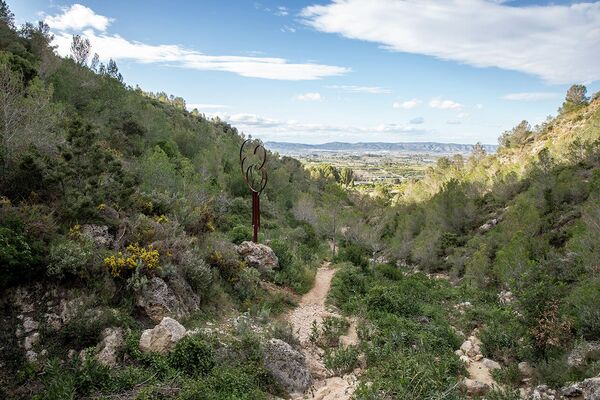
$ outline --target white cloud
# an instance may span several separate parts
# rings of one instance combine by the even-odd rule
[[[420,100],[415,98],[416,99],[413,99],[401,102],[394,102],[392,106],[393,108],[398,109],[402,108],[403,109],[412,109],[418,106],[421,102]]]
[[[185,107],[189,110],[197,109],[200,111],[207,109],[218,109],[229,108],[229,106],[225,105],[217,104],[213,104],[193,103],[187,103]]]
[[[154,45],[128,40],[116,34],[97,34],[93,31],[88,29],[82,33],[91,43],[93,52],[98,53],[104,62],[110,58],[118,61],[125,60],[143,63],[157,63],[191,69],[231,72],[245,77],[249,77],[280,80],[313,80],[331,76],[341,75],[349,72],[350,68],[312,63],[291,63],[282,58],[243,56],[231,56],[225,55],[219,56],[209,55],[177,45]],[[65,56],[69,54],[72,35],[66,32],[56,32],[53,44],[57,45],[57,52],[61,55]]]
[[[451,120],[447,121],[447,124],[452,125],[458,125],[462,124],[462,122],[457,120]]]
[[[432,108],[448,110],[457,110],[462,109],[463,105],[459,103],[452,100],[446,100],[439,98],[434,98],[436,99],[432,99],[429,103],[429,106]]]
[[[417,117],[412,119],[408,122],[411,124],[423,124],[425,121],[423,117]]]
[[[392,51],[429,55],[478,67],[496,67],[535,75],[551,83],[591,82],[600,79],[600,64],[596,61],[600,50],[600,1],[560,5],[551,4],[545,5],[515,6],[492,0],[382,0],[366,2],[362,0],[335,0],[329,4],[306,7],[301,13],[306,24],[320,31],[340,34],[345,37],[377,43]]]
[[[97,14],[91,9],[80,4],[75,4],[68,8],[64,8],[63,13],[55,16],[47,16],[44,20],[44,22],[54,29],[61,30],[68,30],[70,29],[79,31],[89,27],[93,28],[100,31],[105,31],[113,19]]]
[[[456,117],[460,119],[464,119],[470,117],[470,113],[466,112],[462,112],[458,114],[457,115]]]
[[[551,92],[523,92],[519,93],[512,93],[502,96],[502,99],[513,101],[534,101],[554,99],[561,96],[559,93]]]
[[[287,16],[289,13],[287,7],[283,6],[279,6],[274,12],[275,15],[280,16]]]
[[[419,134],[424,133],[424,131],[408,125],[392,123],[383,123],[373,126],[340,125],[332,124],[310,123],[305,123],[293,120],[284,121],[247,113],[232,114],[224,112],[216,112],[208,115],[212,117],[217,117],[237,127],[242,130],[247,130],[251,133],[264,131],[268,133],[288,133],[292,134],[305,133],[317,133],[321,135],[325,133],[329,135],[344,134],[358,134],[362,135],[370,133]]]
[[[302,94],[295,96],[296,101],[297,100],[304,101],[319,102],[323,100],[323,98],[320,93],[316,92],[309,92],[307,93]]]
[[[326,88],[337,90],[350,93],[358,93],[381,94],[386,94],[391,93],[391,90],[386,88],[375,86],[366,86],[344,85],[330,85]]]
[[[484,108],[483,104],[476,104],[475,107],[477,109],[482,109]]]
[[[280,28],[281,33],[282,32],[286,33],[294,33],[296,32],[296,28],[291,26],[285,25]]]

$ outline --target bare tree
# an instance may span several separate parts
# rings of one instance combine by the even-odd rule
[[[78,64],[82,66],[86,64],[90,54],[91,48],[90,40],[79,35],[74,35],[72,40],[71,47],[71,56],[74,61]]]
[[[19,131],[19,126],[23,119],[24,111],[21,105],[24,92],[21,78],[16,74],[12,72],[6,64],[0,64],[0,106],[1,112],[0,119],[2,131],[1,132],[2,153],[1,155],[3,163],[3,172],[2,177],[6,176],[11,154],[10,149],[13,142]]]

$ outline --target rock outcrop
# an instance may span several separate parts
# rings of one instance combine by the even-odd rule
[[[139,343],[140,350],[144,352],[153,352],[165,354],[172,350],[177,342],[185,337],[188,334],[186,328],[177,321],[169,317],[164,317],[161,322],[152,329],[147,329],[142,334]]]
[[[265,345],[264,358],[264,366],[274,377],[288,393],[302,393],[310,386],[312,381],[305,357],[301,352],[295,350],[287,343],[278,339],[272,339]]]
[[[98,362],[109,367],[115,367],[118,363],[118,353],[120,349],[124,344],[123,328],[107,328],[102,332],[103,339],[98,345],[95,357]]]
[[[144,309],[149,318],[156,322],[162,321],[164,317],[182,318],[187,315],[188,311],[185,307],[179,300],[171,288],[166,284],[164,280],[158,277],[153,277],[148,284],[140,293],[137,298],[137,305]]]
[[[279,268],[279,260],[271,248],[263,244],[253,243],[255,242],[245,241],[240,244],[236,249],[238,253],[246,262],[249,266],[257,269],[262,273],[266,273]]]
[[[595,361],[600,359],[600,341],[594,341],[592,342],[585,342],[581,343],[574,348],[569,355],[567,360],[567,364],[571,367],[575,368],[579,368],[584,367],[587,363],[591,361]]]

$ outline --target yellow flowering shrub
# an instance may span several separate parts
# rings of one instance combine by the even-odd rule
[[[128,245],[125,253],[119,252],[104,259],[104,264],[113,277],[121,277],[124,271],[131,270],[142,269],[148,272],[158,268],[160,256],[159,252],[150,245],[143,247],[139,246],[137,243]]]

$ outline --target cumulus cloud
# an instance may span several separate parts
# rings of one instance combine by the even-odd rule
[[[295,100],[306,101],[315,102],[319,102],[323,100],[323,98],[320,93],[316,92],[310,92],[302,94],[295,96]]]
[[[394,102],[392,106],[396,109],[412,109],[418,106],[422,102],[418,99],[413,99],[409,100],[400,102]]]
[[[429,103],[429,106],[432,108],[447,110],[457,110],[462,109],[463,105],[459,103],[452,100],[443,99],[439,98],[434,98],[436,99],[432,99]]]
[[[99,54],[101,59],[105,61],[109,59],[133,61],[141,63],[156,63],[192,69],[231,72],[246,77],[280,80],[315,80],[330,76],[342,75],[350,71],[350,68],[312,63],[292,63],[282,58],[245,56],[232,56],[224,55],[218,56],[210,55],[176,45],[154,45],[136,41],[131,41],[116,34],[98,34],[89,28],[83,32],[83,36],[90,40],[93,51]],[[57,52],[64,56],[70,54],[71,34],[63,31],[56,32],[53,44],[57,46]]]
[[[519,93],[512,93],[502,96],[502,99],[506,100],[515,101],[536,101],[554,99],[561,96],[560,94],[555,92],[521,92]]]
[[[391,93],[391,90],[386,88],[375,86],[367,86],[345,85],[328,85],[327,88],[341,91],[351,93],[358,93],[381,94],[387,94]]]
[[[62,13],[55,16],[47,16],[44,20],[44,22],[54,29],[63,30],[81,30],[87,28],[93,28],[100,31],[105,31],[112,21],[112,19],[105,16],[99,15],[89,8],[80,4],[75,4],[70,7],[62,9]]]
[[[600,64],[596,61],[600,50],[600,2],[517,6],[509,5],[502,1],[490,0],[382,0],[366,2],[362,0],[335,0],[328,4],[305,7],[301,14],[306,24],[320,31],[339,34],[348,38],[374,42],[392,51],[422,54],[479,67],[496,67],[535,75],[551,83],[591,82],[600,79]]]
[[[275,15],[280,16],[286,16],[289,14],[289,10],[284,6],[278,6],[276,10],[274,12]]]

